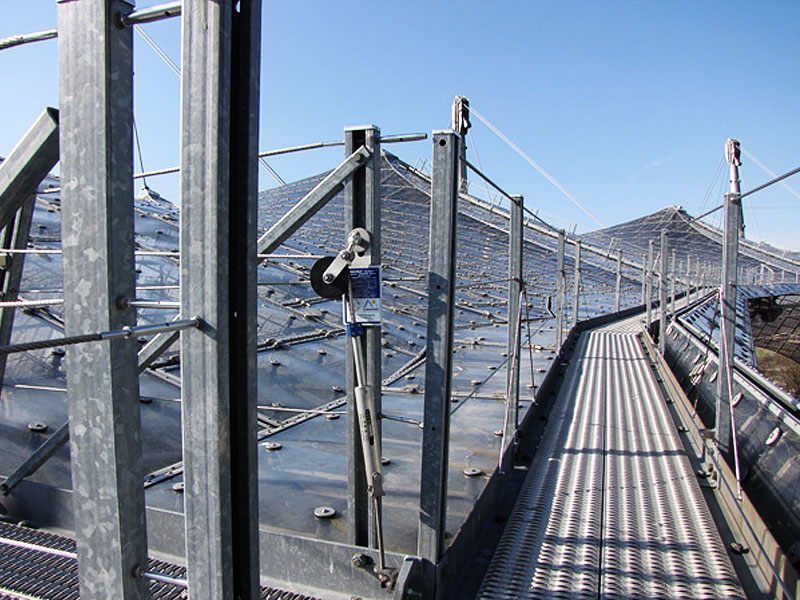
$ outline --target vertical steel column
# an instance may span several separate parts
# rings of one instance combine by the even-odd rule
[[[563,342],[563,333],[565,302],[565,289],[566,285],[565,266],[565,234],[564,230],[558,230],[557,255],[556,289],[557,297],[556,328],[556,351],[560,349]]]
[[[60,158],[65,333],[71,335],[135,326],[135,310],[122,308],[119,299],[135,296],[132,110],[133,106],[132,29],[117,27],[117,17],[132,11],[132,4],[116,0],[60,1],[57,6],[59,38]],[[123,339],[69,346],[67,350],[71,470],[81,598],[94,599],[148,597],[146,581],[133,575],[137,567],[147,565],[147,551],[138,393],[137,348],[135,340]]]
[[[515,194],[512,198],[510,207],[509,254],[509,289],[507,345],[508,362],[507,375],[507,389],[509,393],[507,401],[513,409],[512,416],[506,423],[505,440],[510,444],[518,425],[521,351],[521,336],[517,334],[520,327],[520,301],[523,285],[523,197]]]
[[[738,265],[738,250],[739,238],[742,227],[742,211],[738,167],[741,163],[739,159],[739,141],[729,139],[726,144],[726,152],[730,170],[730,193],[726,194],[724,206],[724,241],[722,261],[723,270],[721,291],[720,322],[721,329],[719,361],[719,371],[717,379],[717,396],[715,409],[716,433],[716,440],[718,447],[723,454],[727,454],[731,446],[732,432],[731,428],[729,382],[728,374],[732,371],[735,347],[736,304]]]
[[[653,289],[654,252],[654,240],[650,240],[648,245],[647,264],[646,269],[647,275],[645,284],[646,306],[646,327],[649,328],[652,321],[651,315],[652,309]]]
[[[574,267],[574,287],[573,326],[577,326],[579,319],[579,304],[580,288],[581,266],[581,242],[577,240],[575,244]]]
[[[676,250],[672,248],[669,273],[669,290],[670,314],[674,315],[676,307],[676,301],[675,297],[676,291],[677,269],[677,263]]]
[[[458,184],[458,138],[454,132],[439,131],[433,133],[433,159],[428,278],[428,319],[422,452],[421,467],[419,525],[417,554],[435,564],[439,562],[444,550],[449,449],[450,407],[455,286]]]
[[[622,251],[620,250],[617,255],[616,268],[616,279],[615,302],[615,312],[619,312],[621,309],[621,295],[622,273]]]
[[[643,306],[646,302],[647,286],[647,256],[645,253],[642,257],[642,267],[641,292],[641,303]]]
[[[255,156],[257,152],[260,37],[260,0],[185,0],[182,13],[181,234],[181,315],[199,315],[202,327],[181,332],[182,421],[185,492],[186,552],[190,596],[207,599],[253,598],[258,595],[256,404],[255,318],[257,181]]]
[[[18,210],[13,220],[4,229],[2,243],[2,249],[14,249],[19,250],[27,247],[35,200],[35,196],[31,196]],[[8,302],[17,300],[23,269],[25,254],[5,254],[4,262],[0,267],[0,290],[2,290],[2,300]],[[0,345],[4,346],[10,343],[15,313],[15,307],[0,308]],[[4,379],[8,355],[3,353],[0,357],[0,386]]]
[[[666,230],[661,230],[660,251],[659,296],[659,351],[663,356],[665,353],[666,327],[667,300],[668,255],[668,236]]]
[[[687,305],[691,302],[692,280],[693,280],[691,268],[691,260],[689,255],[687,253],[686,262],[685,274],[686,284],[686,299]]]
[[[371,264],[376,266],[381,264],[380,205],[380,129],[373,125],[345,128],[345,156],[349,156],[363,146],[373,154],[370,161],[357,169],[345,185],[345,230],[342,242],[351,229],[362,226],[370,235]],[[348,534],[350,544],[377,547],[374,510],[368,494],[354,393],[356,378],[352,346],[348,344],[346,352],[346,375],[348,402],[347,414],[348,440],[348,511],[350,516]],[[381,414],[381,384],[382,376],[381,327],[366,327],[359,341],[366,356],[368,392],[374,398],[376,414]],[[378,439],[377,446],[381,449],[381,429],[379,420],[375,425]]]

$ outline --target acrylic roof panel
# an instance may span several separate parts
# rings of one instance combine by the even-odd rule
[[[280,451],[258,450],[262,526],[341,541],[347,526],[340,520],[322,523],[312,517],[313,509],[322,504],[335,507],[343,520],[347,520],[344,388],[345,342],[340,302],[316,297],[307,279],[315,257],[337,253],[345,242],[342,194],[338,195],[258,268],[258,410],[261,439],[281,442]],[[421,432],[414,422],[421,419],[425,368],[421,355],[427,341],[427,257],[429,238],[430,179],[390,154],[383,153],[381,168],[383,284],[383,341],[384,413],[406,422],[384,419],[386,468],[387,547],[412,552],[416,533]],[[508,271],[508,212],[463,195],[459,202],[457,276],[448,529],[452,535],[469,512],[487,477],[466,478],[462,470],[472,466],[489,474],[497,463],[501,440],[493,433],[502,428],[505,408]],[[0,423],[6,433],[0,440],[0,473],[7,474],[66,418],[65,369],[69,356],[40,350],[12,356],[0,402],[4,410]],[[177,344],[140,378],[148,506],[182,511],[182,498],[172,488],[180,479],[180,367]],[[553,362],[555,338],[552,298],[556,289],[556,239],[552,232],[528,225],[525,230],[523,269],[528,291],[523,332],[522,411],[529,405],[534,381],[538,385]],[[136,200],[137,297],[177,301],[179,280],[178,257],[143,254],[154,251],[171,253],[179,248],[178,209],[147,189]],[[579,296],[581,319],[613,311],[616,282],[616,261],[585,249],[582,255]],[[60,298],[61,257],[57,254],[30,254],[24,263],[23,298]],[[323,174],[259,194],[259,233],[263,233],[322,179]],[[29,309],[17,317],[13,342],[62,335],[60,305]],[[34,216],[33,249],[60,249],[58,196],[41,196]],[[30,479],[66,488],[70,487],[67,447]],[[639,273],[626,266],[624,270],[622,308],[640,303]],[[568,245],[565,263],[568,305],[566,322],[571,324],[574,268],[574,249]],[[139,322],[164,321],[176,316],[176,310],[139,310]],[[46,434],[30,433],[26,423],[39,419],[51,425]],[[308,409],[327,411],[329,415],[301,412]]]

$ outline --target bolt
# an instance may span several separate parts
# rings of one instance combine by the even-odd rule
[[[372,558],[365,554],[361,553],[352,556],[352,563],[354,567],[361,568],[368,566],[372,564]]]
[[[327,273],[323,275],[323,281],[328,284],[332,283],[335,278],[332,274]]]

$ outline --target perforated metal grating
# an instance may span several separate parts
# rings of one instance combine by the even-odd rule
[[[0,522],[0,600],[36,599],[41,600],[75,600],[79,599],[78,571],[74,540],[53,534]],[[185,587],[162,582],[150,581],[149,588],[152,598],[167,600],[187,598]],[[150,571],[180,579],[186,578],[186,569],[181,566],[150,558],[148,566]],[[316,600],[309,596],[262,586],[260,600]]]
[[[545,435],[522,492],[481,587],[478,598],[743,598],[744,596],[703,498],[640,342],[630,329],[634,319],[582,334]]]

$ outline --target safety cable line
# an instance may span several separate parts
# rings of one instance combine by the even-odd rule
[[[141,171],[144,172],[144,168],[142,155],[142,151],[135,116],[132,121],[134,136],[135,141],[139,159]],[[146,183],[146,178],[142,177],[143,183],[145,189],[149,189]]]
[[[758,166],[763,170],[769,175],[774,178],[778,178],[777,174],[771,170],[754,156],[751,152],[747,151],[745,148],[741,148],[742,152],[749,158]],[[777,180],[781,181],[781,185],[796,197],[800,199],[800,194],[786,183],[781,180]]]
[[[579,201],[559,182],[539,165],[518,146],[476,110],[474,106],[470,105],[470,111],[476,116],[488,127],[514,150],[552,184],[584,212],[603,228],[607,227],[587,208]]]
[[[144,29],[139,25],[134,25],[134,29],[154,51],[174,74],[180,79],[181,77],[181,73],[180,69],[170,58],[166,53]]]
[[[142,27],[138,25],[133,25],[134,29],[154,51],[178,78],[182,76],[180,67],[177,66],[151,36],[144,31]],[[281,186],[285,186],[286,183],[263,156],[259,156],[258,161],[261,167]],[[176,168],[173,170],[161,170],[164,172],[159,174],[166,174],[166,172],[175,172],[180,169]],[[138,134],[136,131],[134,122],[134,130],[138,144]],[[141,161],[141,147],[140,150],[140,163]],[[144,179],[145,174],[140,176]],[[144,170],[142,165],[142,172]]]

